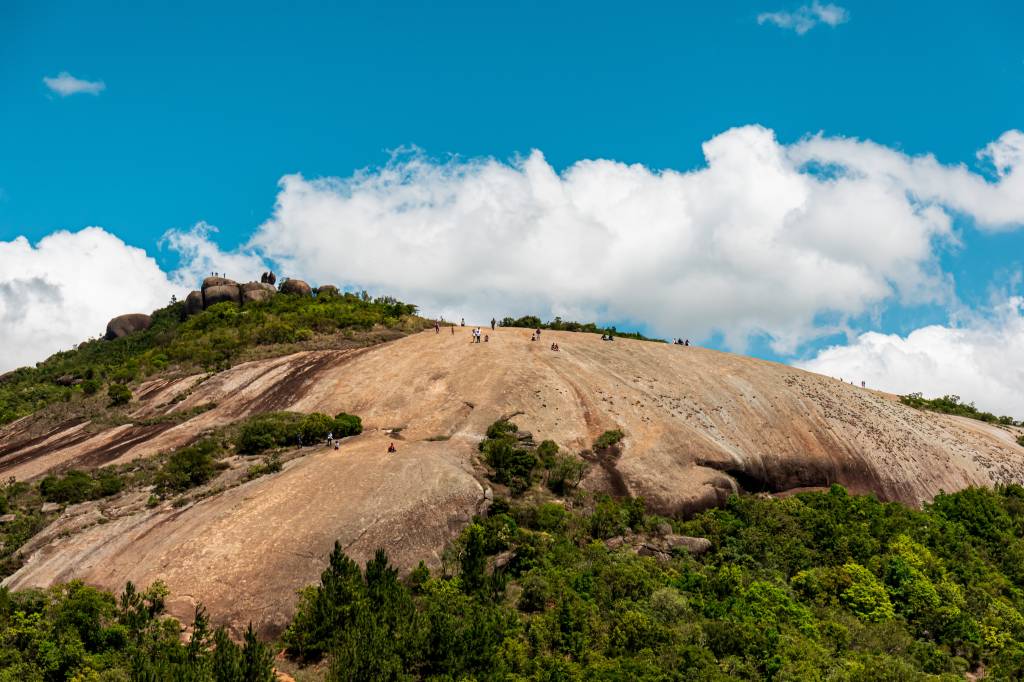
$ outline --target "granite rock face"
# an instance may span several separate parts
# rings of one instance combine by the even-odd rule
[[[124,337],[142,330],[148,329],[152,322],[150,316],[142,313],[132,313],[118,316],[110,320],[106,327],[105,339],[110,340]]]
[[[296,279],[286,279],[280,286],[280,292],[284,294],[307,296],[307,297],[312,295],[312,289],[305,281]]]

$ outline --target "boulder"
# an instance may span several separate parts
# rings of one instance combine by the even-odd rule
[[[311,296],[312,292],[311,287],[304,281],[296,279],[289,279],[280,284],[280,293],[306,296]]]
[[[183,313],[186,318],[199,313],[204,309],[203,302],[203,296],[201,291],[191,291],[186,297],[184,303],[184,308]]]
[[[666,535],[664,539],[665,544],[670,548],[681,548],[685,549],[692,554],[700,555],[705,553],[711,549],[711,541],[705,538],[676,535]]]
[[[149,315],[138,313],[132,313],[115,317],[108,322],[106,329],[105,339],[110,340],[123,337],[133,333],[147,329],[151,325],[152,321]]]
[[[317,290],[317,297],[332,297],[339,296],[340,292],[338,288],[334,285],[326,284],[328,285],[321,285]]]
[[[250,282],[239,286],[241,297],[241,301],[243,305],[256,302],[269,300],[277,293],[275,287],[268,283]]]
[[[233,285],[237,287],[237,282],[230,279],[218,276],[212,276],[204,278],[201,288],[205,293],[206,289],[217,286]]]
[[[238,284],[226,284],[224,285],[214,285],[203,289],[204,308],[207,308],[218,303],[227,302],[232,302],[237,305],[241,304],[241,294]]]

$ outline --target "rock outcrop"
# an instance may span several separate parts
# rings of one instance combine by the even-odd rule
[[[150,315],[139,313],[132,313],[118,316],[110,320],[106,327],[105,339],[110,340],[121,338],[133,333],[144,330],[149,328],[152,322]]]
[[[254,282],[244,284],[240,285],[241,301],[242,305],[255,302],[267,301],[276,294],[276,290],[274,286],[268,283]]]
[[[218,303],[231,302],[237,305],[243,305],[270,300],[279,291],[275,288],[276,276],[273,272],[263,272],[260,281],[240,284],[231,279],[220,276],[211,276],[204,279],[200,290],[190,292],[185,300],[183,315],[186,319]],[[280,287],[283,293],[311,296],[312,292],[308,284],[300,280],[288,280]],[[327,286],[337,292],[336,286]]]
[[[208,308],[213,305],[225,302],[231,302],[239,306],[242,302],[240,289],[237,284],[230,284],[216,285],[204,288],[203,292],[204,306]]]
[[[280,292],[284,294],[306,296],[312,296],[312,289],[305,281],[296,279],[286,279],[280,286]]]
[[[109,426],[72,421],[35,433],[28,418],[0,428],[0,478],[35,479],[53,470],[120,463],[168,451],[250,415],[277,410],[359,414],[365,429],[337,451],[320,444],[284,464],[284,470],[208,496],[195,496],[186,507],[146,507],[147,491],[136,494],[133,510],[78,529],[68,512],[24,549],[25,564],[4,582],[12,590],[80,579],[118,592],[127,580],[143,585],[162,578],[171,590],[170,613],[186,620],[199,600],[222,622],[279,632],[293,612],[295,591],[318,580],[336,539],[359,564],[383,546],[397,567],[410,571],[422,559],[438,567],[444,547],[490,499],[476,468],[479,442],[495,419],[509,418],[535,441],[552,439],[568,452],[588,452],[603,433],[616,428],[626,433],[616,456],[595,456],[581,488],[644,497],[648,509],[661,514],[688,514],[726,500],[734,491],[777,494],[838,483],[852,491],[917,505],[941,491],[1024,482],[1024,449],[1017,442],[1021,429],[911,409],[892,396],[784,365],[701,348],[619,339],[609,344],[596,335],[545,330],[542,343],[531,343],[529,329],[497,328],[487,344],[468,344],[467,337],[427,332],[364,348],[308,351],[242,363],[215,374],[154,377],[134,391],[137,422],[215,404],[188,420]],[[707,540],[674,535],[671,523],[610,544],[658,558],[709,549]],[[395,428],[402,428],[397,453],[386,454]],[[547,350],[553,340],[562,351]]]
[[[318,298],[321,298],[335,296],[340,296],[339,288],[334,285],[327,284],[319,286],[316,291]]]
[[[184,315],[186,318],[199,313],[204,309],[202,291],[191,291],[186,297],[184,303]]]

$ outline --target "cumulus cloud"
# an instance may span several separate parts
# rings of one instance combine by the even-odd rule
[[[73,76],[65,71],[54,77],[44,77],[43,81],[47,88],[63,97],[65,97],[76,94],[88,94],[97,95],[106,88],[104,81],[92,81],[80,79]]]
[[[224,251],[211,237],[218,231],[216,227],[204,222],[199,222],[189,230],[169,230],[161,240],[161,246],[165,245],[178,254],[179,266],[172,274],[173,281],[181,287],[192,289],[197,287],[203,278],[215,272],[232,279],[243,282],[250,280],[269,268],[260,256],[248,250]]]
[[[971,320],[962,326],[933,325],[918,329],[905,336],[872,332],[861,334],[853,344],[825,349],[812,359],[797,365],[809,370],[857,382],[866,381],[869,386],[901,394],[921,392],[930,397],[956,393],[966,400],[977,402],[978,408],[1019,418],[1024,418],[1024,333],[1024,298],[1011,297],[991,318]]]
[[[830,3],[822,4],[816,0],[809,5],[805,5],[792,12],[781,11],[761,13],[757,17],[758,24],[763,25],[767,23],[781,28],[795,31],[799,35],[803,35],[819,24],[823,24],[834,27],[847,22],[849,18],[849,12],[843,7]]]
[[[127,312],[149,312],[166,304],[172,294],[182,295],[183,289],[171,282],[153,259],[142,250],[128,245],[115,236],[98,227],[89,227],[76,232],[61,231],[50,234],[33,246],[24,236],[0,244],[0,371],[34,363],[59,350],[67,350],[82,341],[103,334],[108,319]]]
[[[792,353],[801,343],[843,327],[845,321],[893,301],[910,304],[950,302],[953,284],[938,266],[937,252],[958,240],[952,229],[952,213],[965,213],[988,225],[1024,224],[1024,195],[1015,189],[1020,177],[1017,138],[1008,132],[988,153],[1003,170],[992,182],[959,166],[943,166],[930,157],[913,157],[868,142],[816,136],[785,147],[767,129],[751,125],[726,131],[703,145],[707,166],[690,172],[662,171],[606,160],[580,161],[558,174],[538,151],[508,164],[491,159],[435,162],[416,154],[398,156],[382,168],[360,172],[348,178],[307,179],[298,174],[283,177],[272,218],[261,226],[247,247],[282,265],[283,273],[399,295],[422,304],[428,312],[483,320],[502,313],[645,322],[656,335],[703,338],[720,331],[730,346],[741,349],[751,334],[767,334],[777,352]],[[834,322],[828,329],[817,324],[826,317]]]

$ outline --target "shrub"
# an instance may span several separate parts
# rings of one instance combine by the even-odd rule
[[[262,464],[250,466],[247,471],[246,480],[251,480],[269,474],[280,472],[283,466],[278,456],[275,454],[268,457]]]
[[[339,438],[346,437],[360,434],[363,431],[360,417],[342,412],[336,415],[333,427],[334,437]]]
[[[85,395],[93,395],[98,392],[99,388],[101,387],[101,383],[97,380],[93,378],[88,378],[81,382],[81,389]]]
[[[132,398],[132,394],[129,388],[123,384],[116,383],[109,386],[108,391],[108,398],[109,396],[111,406],[115,406],[127,404]]]
[[[101,469],[91,474],[77,470],[70,470],[62,475],[52,474],[45,477],[39,484],[40,495],[48,502],[69,503],[73,504],[96,499],[116,494],[124,488],[124,481],[117,473],[108,469]]]
[[[531,482],[532,472],[537,463],[536,457],[532,453],[525,449],[517,447],[508,439],[503,438],[495,440],[487,441],[484,450],[484,457],[486,462],[495,472],[493,478],[496,482],[506,485],[516,494],[520,494],[530,486]]]
[[[301,435],[301,431],[305,416],[297,413],[285,412],[274,412],[255,416],[249,419],[242,427],[236,439],[236,449],[242,454],[256,454],[271,448],[297,444]]]
[[[212,479],[217,469],[214,455],[220,448],[214,439],[205,439],[192,445],[181,448],[171,454],[156,476],[156,489],[161,494],[180,492],[203,484]]]
[[[300,444],[312,444],[324,440],[330,432],[337,438],[360,434],[362,430],[361,419],[357,416],[341,413],[334,418],[320,413],[303,414],[288,412],[274,412],[256,416],[247,421],[241,428],[235,441],[238,452],[242,454],[257,454],[271,448],[293,446]]]
[[[549,469],[547,481],[548,488],[557,495],[563,495],[575,489],[582,480],[586,470],[585,463],[573,456],[564,454],[556,456],[553,464]]]
[[[605,431],[595,442],[593,447],[596,449],[604,449],[609,448],[619,443],[625,436],[624,432],[618,429]]]
[[[538,446],[536,450],[536,454],[540,462],[545,469],[551,469],[555,462],[555,457],[559,451],[559,446],[554,441],[548,440],[543,440]]]

